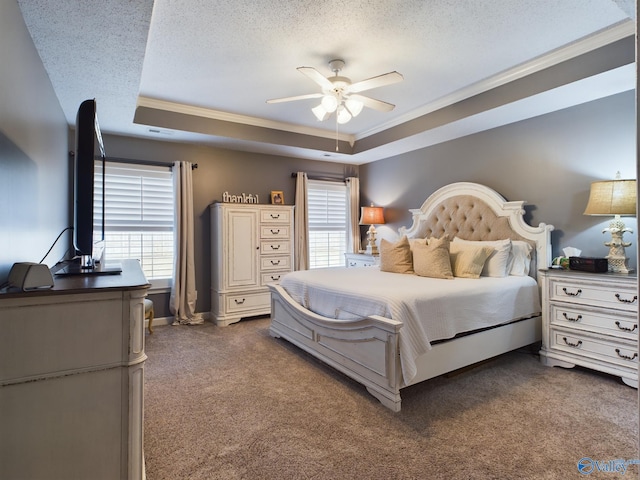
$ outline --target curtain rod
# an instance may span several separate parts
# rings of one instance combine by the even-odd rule
[[[323,176],[309,175],[308,173],[307,178],[311,180],[315,180],[333,182],[343,182],[346,180],[345,179],[342,175],[336,174],[336,176]],[[297,177],[297,172],[293,172],[291,175],[292,179]]]
[[[116,163],[124,163],[144,165],[151,166],[166,167],[172,170],[173,164],[155,161],[142,160],[122,158],[120,157],[108,157],[104,157],[106,161]],[[192,164],[192,170],[198,168],[198,164]],[[101,156],[96,156],[95,159],[101,159]]]

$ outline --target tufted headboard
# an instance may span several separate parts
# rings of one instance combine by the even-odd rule
[[[537,228],[526,224],[523,217],[525,201],[507,201],[498,193],[486,186],[467,182],[459,182],[442,187],[431,195],[419,209],[412,209],[413,223],[409,228],[403,227],[399,229],[400,236],[405,235],[410,238],[440,237],[447,234],[450,239],[457,237],[468,240],[499,240],[507,238],[526,241],[534,247],[530,272],[531,277],[537,278],[537,269],[551,265],[551,247],[550,233],[555,227],[541,223]]]

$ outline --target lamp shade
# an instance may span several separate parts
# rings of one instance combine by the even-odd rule
[[[377,225],[384,224],[385,222],[383,214],[383,207],[376,207],[372,205],[368,207],[361,207],[360,225]]]
[[[593,182],[590,189],[590,194],[587,206],[584,213],[586,215],[614,216],[612,215],[631,216],[636,215],[636,180],[621,179]]]

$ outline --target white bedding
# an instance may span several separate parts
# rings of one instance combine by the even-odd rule
[[[539,314],[541,310],[538,285],[534,279],[528,276],[482,277],[478,279],[456,278],[448,280],[421,277],[416,275],[381,272],[377,267],[347,268],[342,267],[291,272],[282,278],[280,284],[295,301],[317,314],[338,320],[351,320],[377,315],[404,322],[400,332],[400,355],[404,383],[408,385],[416,374],[415,358],[431,349],[430,342],[452,338],[458,334],[505,323]]]

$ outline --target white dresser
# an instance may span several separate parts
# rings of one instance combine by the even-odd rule
[[[543,341],[540,356],[542,362],[549,366],[571,367],[578,365],[621,377],[622,381],[628,385],[638,388],[638,300],[637,279],[636,275],[621,275],[606,273],[593,274],[582,272],[549,269],[541,271],[543,281],[542,298]]]
[[[379,256],[374,256],[369,254],[361,253],[345,253],[345,257],[346,267],[350,268],[361,267],[368,267],[372,266],[379,265]]]
[[[211,204],[212,288],[211,293],[212,319],[218,325],[224,326],[238,321],[245,317],[270,314],[270,295],[267,285],[271,283],[277,283],[282,275],[293,270],[293,206],[220,203]]]
[[[137,261],[125,259],[121,275],[54,277],[55,287],[44,291],[16,292],[10,290],[0,291],[0,479],[119,479],[140,480],[144,478],[143,443],[145,339],[144,326],[144,299],[149,285]]]

